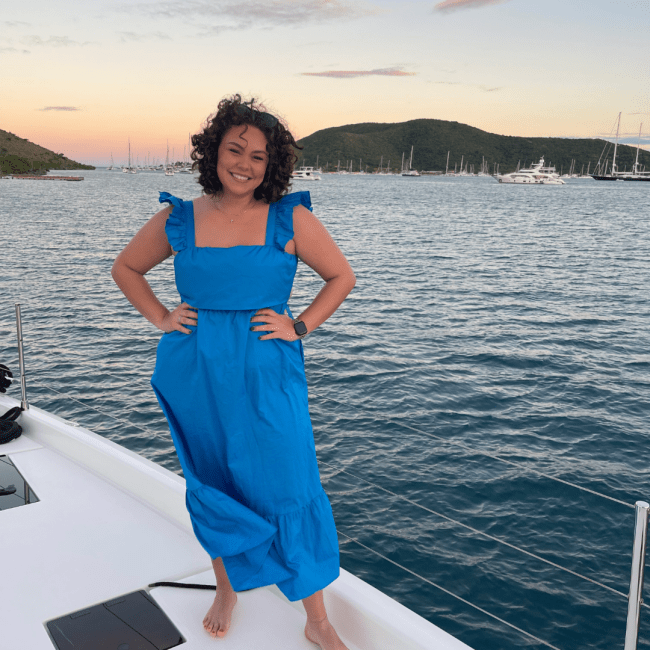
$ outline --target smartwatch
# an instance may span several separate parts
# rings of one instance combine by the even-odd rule
[[[293,322],[294,326],[294,330],[299,339],[303,339],[307,335],[308,331],[306,326],[303,321],[296,319],[295,318]]]

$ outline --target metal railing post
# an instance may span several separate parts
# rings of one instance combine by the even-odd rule
[[[643,587],[648,518],[649,503],[637,501],[635,505],[635,524],[630,589],[628,596],[628,609],[624,650],[636,650],[638,638],[640,606],[643,601]]]
[[[26,392],[26,383],[24,361],[22,328],[20,304],[15,302],[18,348],[19,364],[21,384],[21,408],[25,410],[29,409],[29,405],[27,401]]]

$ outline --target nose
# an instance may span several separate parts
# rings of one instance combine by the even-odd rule
[[[243,157],[240,157],[237,161],[236,165],[236,169],[240,169],[239,170],[248,172],[251,168],[249,160]]]

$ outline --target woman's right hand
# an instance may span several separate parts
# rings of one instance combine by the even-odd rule
[[[167,333],[174,331],[179,331],[186,334],[191,334],[193,330],[187,329],[186,325],[197,326],[197,311],[187,303],[183,302],[165,316],[159,328]]]

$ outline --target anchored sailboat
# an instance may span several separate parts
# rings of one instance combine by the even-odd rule
[[[620,128],[621,113],[619,111],[615,143],[611,171],[608,175],[607,173],[607,163],[606,161],[603,173],[596,172],[590,176],[598,181],[650,181],[650,171],[640,170],[638,161],[642,128],[643,122],[640,126],[636,157],[632,172],[621,172],[617,170],[616,159],[617,150]],[[597,168],[600,172],[600,160]]]
[[[407,176],[411,177],[420,176],[419,172],[412,168],[413,150],[413,145],[412,147],[409,162],[408,171],[404,166],[404,153],[402,160],[402,169],[401,176]]]

